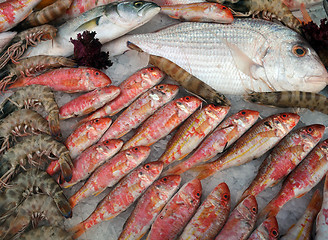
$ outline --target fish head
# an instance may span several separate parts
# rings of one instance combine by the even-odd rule
[[[225,182],[221,182],[213,191],[213,193],[214,191],[217,198],[218,203],[219,202],[221,206],[225,207],[229,207],[230,209],[230,198],[231,200],[230,191],[228,186]]]
[[[98,88],[95,90],[95,94],[98,99],[99,99],[98,102],[105,103],[109,102],[112,99],[119,95],[121,90],[119,87],[111,85],[109,85],[102,88]]]
[[[279,230],[277,221],[275,216],[272,216],[268,218],[259,226],[258,230],[264,235],[268,240],[273,240],[278,239],[279,234]]]
[[[280,113],[269,117],[271,120],[272,127],[284,135],[287,133],[296,126],[299,121],[300,117],[300,116],[294,113],[284,112],[285,113]]]
[[[156,184],[155,184],[157,189],[162,189],[164,193],[165,192],[170,192],[172,188],[176,188],[175,189],[180,185],[181,181],[181,177],[178,175],[169,175],[164,177],[163,177],[156,182]]]
[[[215,106],[214,104],[210,104],[205,107],[205,111],[206,113],[210,118],[217,119],[217,118],[220,119],[226,115],[229,111],[230,110],[230,106]]]
[[[112,83],[111,79],[104,73],[101,71],[95,68],[92,68],[86,67],[84,68],[83,69],[83,76],[81,76],[81,79],[85,79],[91,86],[92,84],[92,88],[99,88],[103,87]]]
[[[249,14],[251,10],[254,3],[256,4],[256,2],[251,0],[208,0],[211,2],[216,2],[225,6],[229,8],[238,16],[244,16]]]
[[[200,202],[201,197],[202,193],[202,187],[201,183],[199,179],[196,178],[188,182],[180,189],[182,198],[185,202],[191,206],[197,206]]]
[[[288,33],[280,34],[285,39],[280,39],[278,44],[274,43],[279,40],[270,40],[269,47],[264,51],[264,55],[262,61],[265,71],[266,79],[273,84],[276,91],[295,91],[318,92],[324,88],[328,82],[328,73],[316,52],[314,51],[312,47],[295,32],[288,31]],[[281,29],[281,31],[286,31],[286,29]]]
[[[126,150],[125,154],[130,160],[130,158],[135,159],[146,159],[149,155],[151,150],[150,147],[146,146],[134,146],[136,147],[132,147]]]
[[[141,84],[143,84],[143,82],[148,83],[146,84],[154,85],[154,83],[156,83],[160,81],[165,77],[165,73],[160,70],[159,68],[155,67],[149,67],[141,70],[140,71],[141,80]]]
[[[249,195],[236,207],[242,215],[243,216],[249,221],[253,222],[257,218],[258,208],[257,202],[255,197],[253,195]]]
[[[237,123],[237,121],[242,123],[244,123],[239,125],[244,128],[245,124],[252,124],[256,122],[259,116],[259,112],[257,111],[246,109],[244,109],[235,114],[235,117],[233,118],[233,122]]]
[[[309,139],[309,138],[313,141],[310,141],[315,143],[315,144],[320,141],[320,140],[323,136],[325,130],[325,126],[320,124],[315,124],[307,126],[306,126],[300,129],[300,133],[301,137],[305,139]],[[313,146],[311,146],[312,149]],[[314,144],[310,144],[312,145]]]
[[[162,171],[163,169],[163,162],[157,161],[153,161],[155,162],[150,162],[145,164],[139,168],[139,177],[142,178],[145,176],[149,179],[153,179],[158,177]]]
[[[198,98],[194,96],[186,96],[176,100],[176,104],[178,108],[182,111],[186,112],[187,113],[191,113],[193,112],[201,105],[202,101]]]
[[[132,30],[144,24],[160,12],[160,7],[156,4],[152,2],[140,1],[125,1],[121,2],[117,2],[112,4],[107,5],[105,10],[105,14],[109,21],[123,28],[127,29]]]
[[[101,118],[98,118],[91,120],[90,121],[86,123],[90,128],[95,129],[97,130],[95,131],[103,131],[109,128],[109,127],[112,122],[111,118],[105,117]]]
[[[160,95],[165,96],[165,97],[170,99],[175,97],[177,94],[179,90],[179,86],[171,84],[160,84],[155,87],[155,88]]]
[[[109,151],[113,149],[120,149],[123,145],[124,142],[122,140],[118,139],[109,139],[111,140],[106,140],[101,143],[105,148],[106,149]]]

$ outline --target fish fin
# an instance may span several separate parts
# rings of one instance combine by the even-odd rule
[[[69,202],[68,201],[63,193],[60,193],[60,194],[56,196],[53,198],[55,203],[56,203],[57,207],[62,214],[65,218],[71,218],[72,216],[72,209]]]
[[[101,17],[100,15],[99,17],[97,17],[93,19],[92,19],[81,25],[74,31],[77,32],[81,32],[87,30],[92,31],[95,27],[99,25],[99,21]]]
[[[275,206],[274,201],[273,203],[273,199],[260,213],[258,217],[258,219],[262,219],[262,220],[272,216],[276,216],[278,213],[280,209],[280,207],[279,206]]]
[[[323,200],[322,195],[319,189],[317,189],[314,193],[307,208],[308,209],[314,210],[315,212],[319,212],[321,208],[322,202]]]
[[[103,192],[106,188],[104,188],[94,193],[93,196],[97,196]]]
[[[183,164],[183,162],[175,166],[170,168],[167,170],[162,174],[163,176],[174,175],[179,175],[183,173],[189,169],[190,168],[186,168]]]
[[[6,90],[13,89],[13,88],[17,88],[26,86],[31,85],[30,81],[34,78],[32,77],[21,77],[23,78],[18,78],[15,82],[8,87],[6,87]]]
[[[206,163],[192,168],[192,169],[190,170],[199,172],[199,174],[195,177],[198,178],[200,180],[204,179],[212,175],[217,171],[215,167],[214,167],[212,162],[210,163]]]
[[[289,147],[288,150],[285,151],[288,151],[289,153],[289,151],[294,154],[295,154],[300,151],[303,151],[304,147],[304,144],[300,145],[298,145]]]
[[[251,59],[236,45],[232,43],[230,43],[226,40],[224,40],[225,44],[228,46],[231,51],[232,56],[237,67],[240,71],[254,79],[260,79],[260,75],[265,74],[264,67],[256,63]]]
[[[84,223],[85,222],[82,222],[77,225],[69,229],[68,231],[73,233],[73,239],[76,239],[80,237],[86,230]]]

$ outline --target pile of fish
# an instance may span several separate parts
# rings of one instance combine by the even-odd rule
[[[0,31],[14,30],[19,32],[1,32],[0,61],[0,91],[14,91],[0,104],[0,239],[76,239],[99,227],[100,223],[116,219],[126,211],[130,213],[117,239],[196,239],[276,239],[284,233],[283,239],[310,238],[313,224],[316,220],[316,239],[325,239],[327,202],[327,179],[323,196],[317,189],[303,216],[287,233],[279,231],[277,215],[288,202],[309,192],[324,178],[328,170],[328,139],[323,140],[325,125],[313,124],[297,127],[302,117],[292,112],[275,113],[260,119],[260,112],[242,107],[231,106],[230,100],[221,94],[247,95],[249,101],[284,107],[299,106],[327,113],[326,98],[318,94],[328,83],[328,73],[315,52],[300,35],[300,23],[289,11],[306,5],[288,4],[279,1],[217,1],[211,3],[200,0],[185,1],[114,1],[25,1],[10,0],[0,3]],[[148,54],[150,66],[144,66],[115,87],[107,74],[95,68],[78,66],[69,56],[74,52],[70,39],[86,30],[96,31],[100,41],[112,57],[132,49]],[[233,186],[222,181],[207,186],[203,180],[248,163],[262,156],[266,156],[257,173],[247,172],[254,179],[241,195],[231,190]],[[149,21],[160,12],[173,18],[185,21],[155,32],[129,35],[124,35]],[[102,198],[91,213],[72,226],[63,228],[65,218],[71,218],[83,203],[95,200],[100,193]],[[274,198],[260,211],[258,194],[282,182],[282,187]],[[160,144],[166,150],[159,156],[153,157],[154,148]],[[66,95],[75,98],[58,105],[58,97]],[[70,121],[75,123],[66,133],[60,127]],[[234,19],[234,16],[252,16],[268,19]],[[183,87],[165,81],[166,74]],[[291,95],[284,91],[308,91]],[[280,20],[284,25],[269,21],[274,18]],[[318,1],[306,1],[311,5]],[[34,13],[26,17],[32,8]],[[231,199],[237,199],[235,207]]]

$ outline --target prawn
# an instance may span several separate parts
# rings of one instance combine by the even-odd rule
[[[66,67],[74,67],[78,65],[72,60],[68,58],[62,57],[51,56],[41,55],[31,57],[22,59],[18,62],[6,66],[0,74],[0,90],[4,90],[7,84],[12,84],[18,77],[30,77],[37,73],[53,68]]]
[[[0,221],[4,220],[12,214],[17,208],[21,204],[30,196],[38,193],[42,193],[46,194],[52,198],[61,214],[67,218],[72,216],[72,213],[70,205],[61,188],[55,180],[49,175],[45,172],[38,169],[33,168],[19,174],[10,182],[11,187],[5,189],[0,195]]]
[[[11,41],[8,46],[0,55],[0,70],[10,61],[16,62],[24,53],[29,46],[35,46],[42,41],[51,40],[55,38],[57,32],[56,28],[50,25],[41,25],[43,26],[36,27],[29,29],[17,34]]]
[[[50,131],[52,135],[56,137],[60,137],[61,135],[60,127],[59,122],[59,108],[55,100],[54,94],[50,88],[45,86],[39,85],[33,85],[31,86],[23,87],[18,90],[13,94],[2,102],[0,105],[0,119],[4,118],[14,111],[15,111],[21,108],[34,108],[40,105],[42,105],[45,111],[47,112]]]
[[[53,226],[44,226],[34,229],[31,230],[25,233],[20,236],[20,240],[36,240],[34,239],[45,240],[53,239],[60,240],[73,240],[72,235],[72,234],[59,227]]]
[[[67,182],[71,181],[72,175],[72,168],[73,164],[68,150],[65,145],[57,141],[50,136],[45,134],[40,134],[26,137],[20,142],[3,154],[1,161],[0,172],[0,188],[5,185],[6,185],[10,178],[19,171],[19,166],[26,171],[27,165],[38,166],[42,165],[42,161],[41,157],[46,156],[50,159],[58,159],[60,166],[62,175]],[[39,161],[35,159],[35,153],[40,159]]]

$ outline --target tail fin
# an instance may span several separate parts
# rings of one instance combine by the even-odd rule
[[[198,178],[200,180],[204,179],[212,175],[217,171],[215,167],[214,168],[212,161],[211,163],[207,163],[197,166],[191,169],[194,171],[200,172],[199,173],[196,178]]]
[[[323,200],[322,195],[319,189],[317,189],[314,193],[310,202],[307,208],[307,210],[309,210],[313,211],[317,213],[320,211],[322,203]]]
[[[29,82],[34,78],[32,77],[21,77],[23,78],[19,78],[9,86],[5,88],[7,89],[5,90],[9,90],[15,88],[23,87],[33,84]]]
[[[66,182],[69,182],[72,178],[72,161],[70,156],[68,152],[63,154],[62,155],[59,160],[60,167],[61,171],[61,173],[63,176]]]
[[[69,202],[68,201],[63,193],[62,192],[54,196],[54,202],[56,203],[57,207],[65,218],[71,218],[72,216],[72,209]]]
[[[189,169],[188,167],[187,169],[187,167],[183,165],[183,162],[175,166],[170,168],[167,170],[162,174],[163,176],[172,175],[180,175]]]
[[[86,230],[84,223],[85,222],[83,222],[79,223],[79,224],[75,226],[68,230],[70,231],[68,232],[72,232],[73,234],[73,239],[76,239],[80,237]]]
[[[274,199],[275,200],[274,198],[273,200],[269,202],[267,206],[261,211],[258,217],[258,219],[265,219],[273,216],[277,217],[276,216],[280,210],[280,206],[276,206]]]

